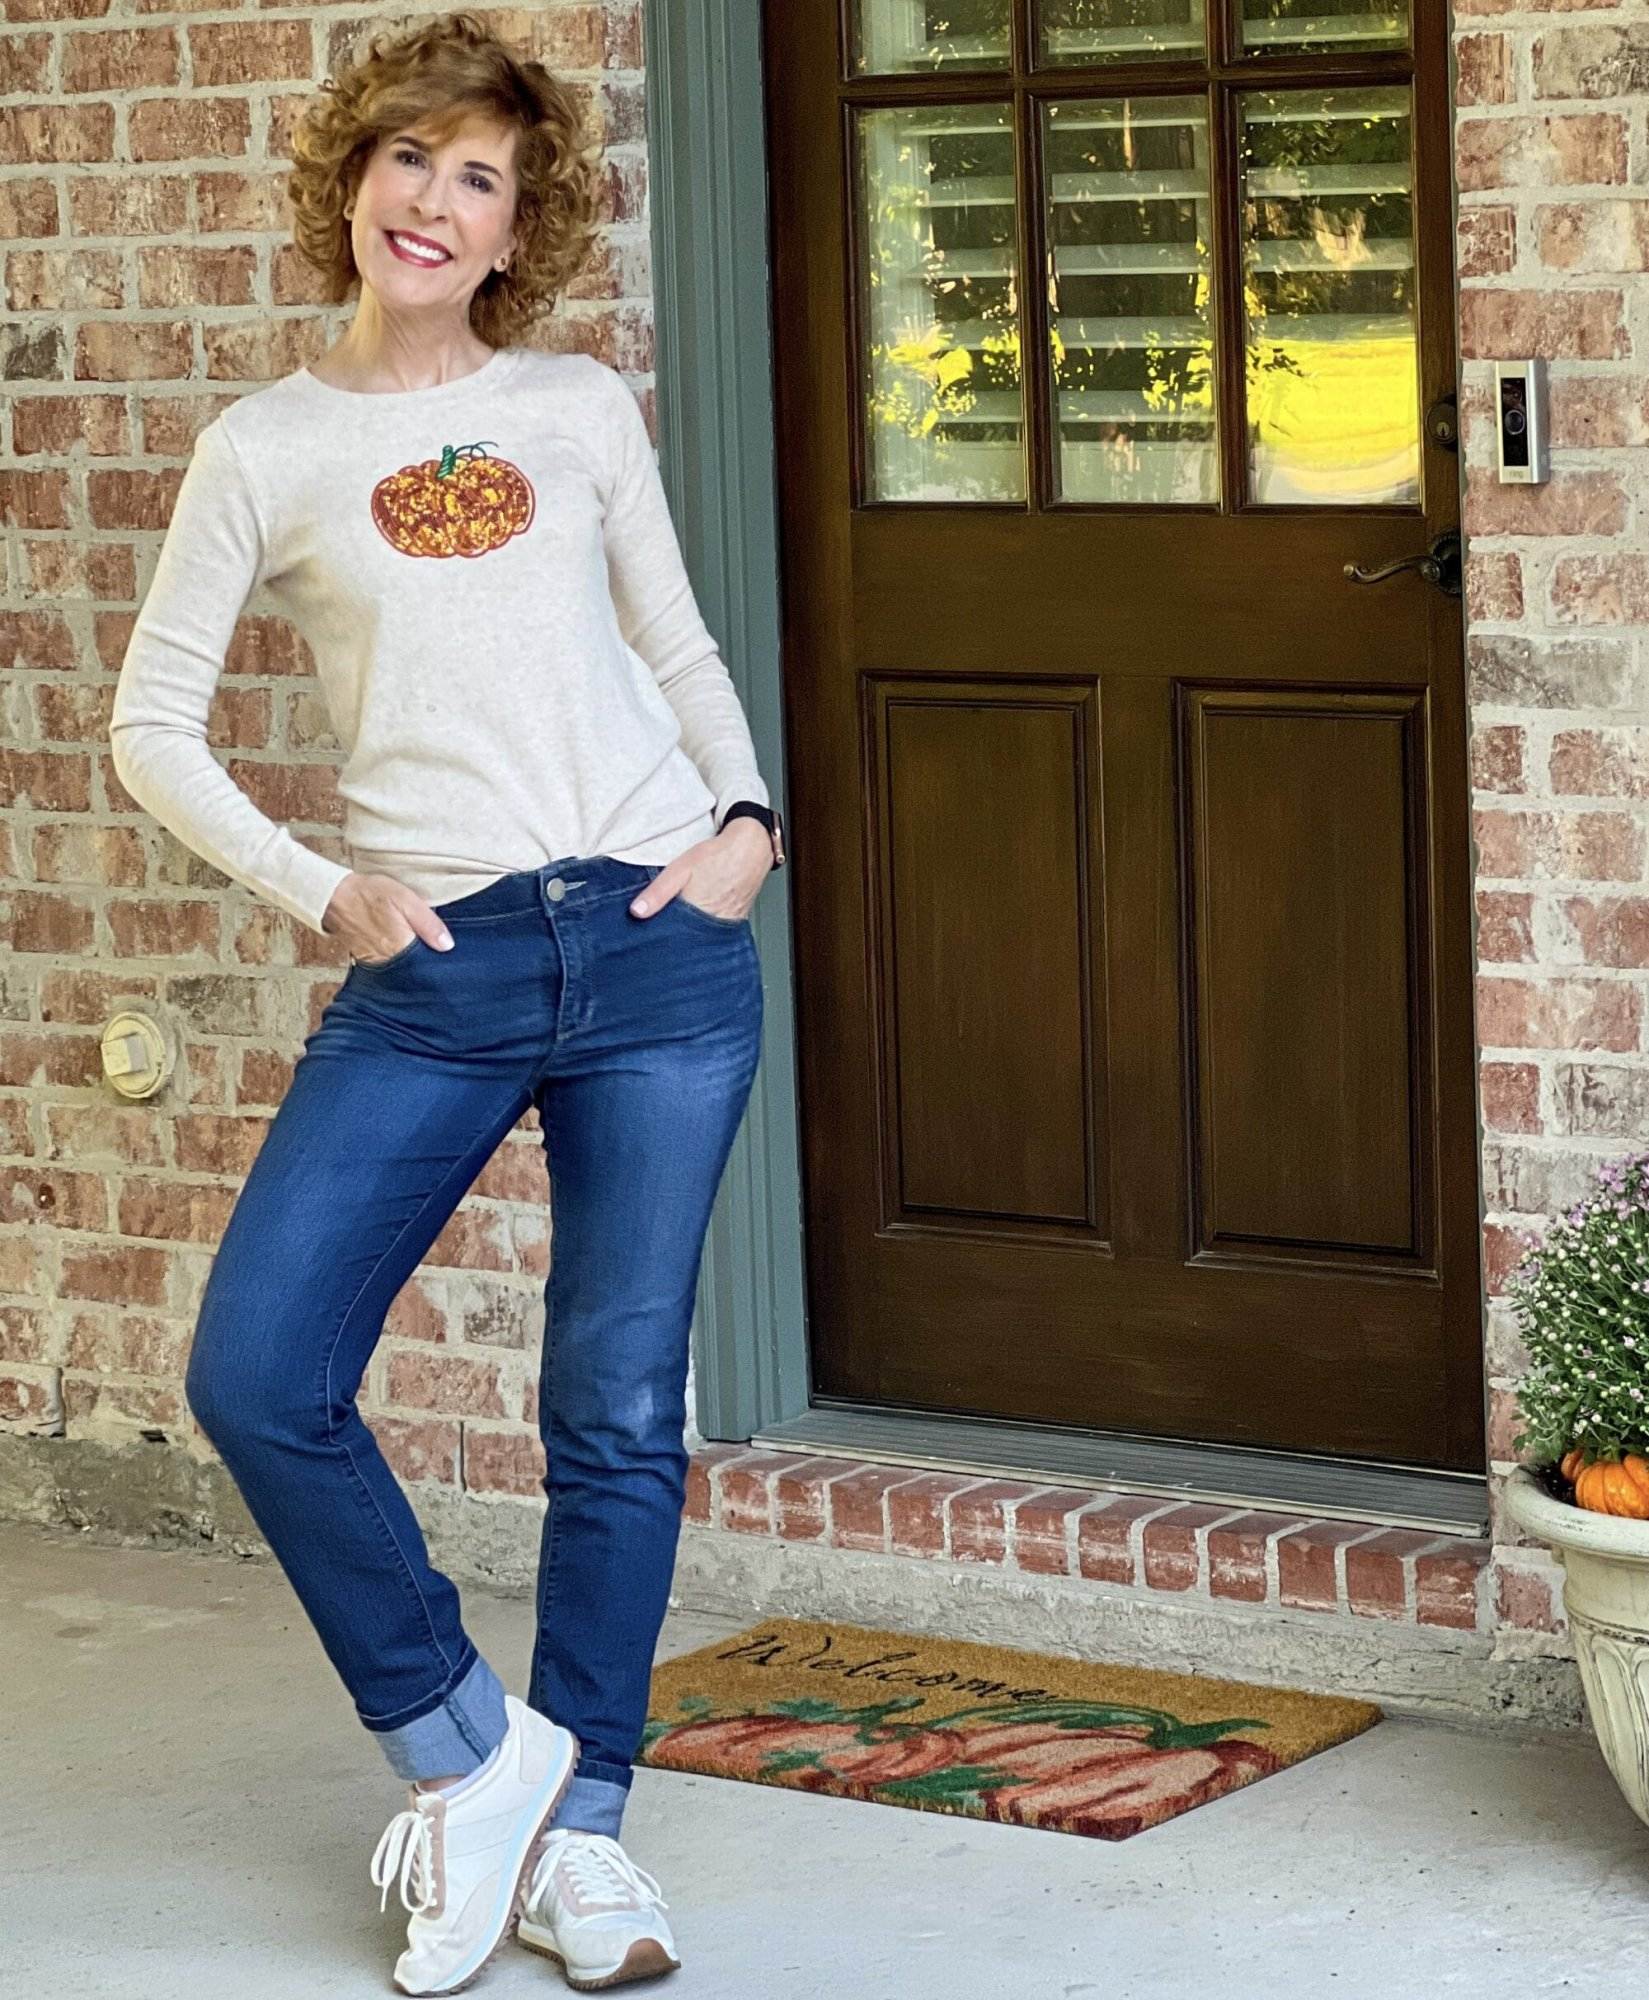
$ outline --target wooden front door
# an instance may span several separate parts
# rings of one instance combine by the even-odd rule
[[[1459,622],[1447,24],[1436,0],[1207,0],[994,0],[770,0],[765,13],[787,710],[810,1331],[816,1398],[1463,1469],[1483,1463],[1466,731]]]

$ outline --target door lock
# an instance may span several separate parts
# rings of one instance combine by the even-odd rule
[[[1448,531],[1436,536],[1427,551],[1402,557],[1374,569],[1367,569],[1355,563],[1345,563],[1344,573],[1350,580],[1362,584],[1378,583],[1406,570],[1413,570],[1448,595],[1458,597],[1462,594],[1461,559],[1461,539],[1458,531]]]

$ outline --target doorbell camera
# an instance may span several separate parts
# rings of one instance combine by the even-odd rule
[[[1502,483],[1542,484],[1548,477],[1546,390],[1546,364],[1541,358],[1524,361],[1508,361],[1495,363],[1498,476]]]

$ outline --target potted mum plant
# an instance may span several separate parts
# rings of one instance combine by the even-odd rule
[[[1563,1600],[1593,1726],[1609,1768],[1635,1813],[1649,1820],[1649,1380],[1649,1152],[1603,1165],[1589,1194],[1528,1247],[1508,1282],[1530,1363],[1517,1391],[1523,1426],[1513,1447],[1528,1456],[1507,1485],[1507,1507],[1520,1528],[1549,1545],[1564,1569]]]

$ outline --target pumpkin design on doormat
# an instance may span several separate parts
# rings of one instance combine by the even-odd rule
[[[490,451],[491,440],[442,447],[440,456],[405,466],[379,480],[371,496],[372,516],[379,530],[398,552],[415,557],[480,557],[502,546],[529,526],[535,513],[535,491],[518,465]]]
[[[1126,1837],[1282,1768],[1272,1750],[1237,1732],[1266,1726],[1251,1717],[1186,1724],[1169,1713],[1082,1702],[983,1705],[931,1725],[894,1719],[916,1702],[899,1698],[854,1709],[826,1700],[777,1702],[769,1712],[716,1716],[708,1703],[697,1720],[649,1723],[643,1737],[647,1765],[703,1772],[806,1790],[1112,1839]]]
[[[1370,1727],[1381,1715],[1374,1703],[1298,1690],[1041,1654],[958,1639],[927,1637],[821,1621],[777,1618],[655,1665],[638,1762],[651,1766],[1113,1840],[1125,1839],[1256,1782]]]

